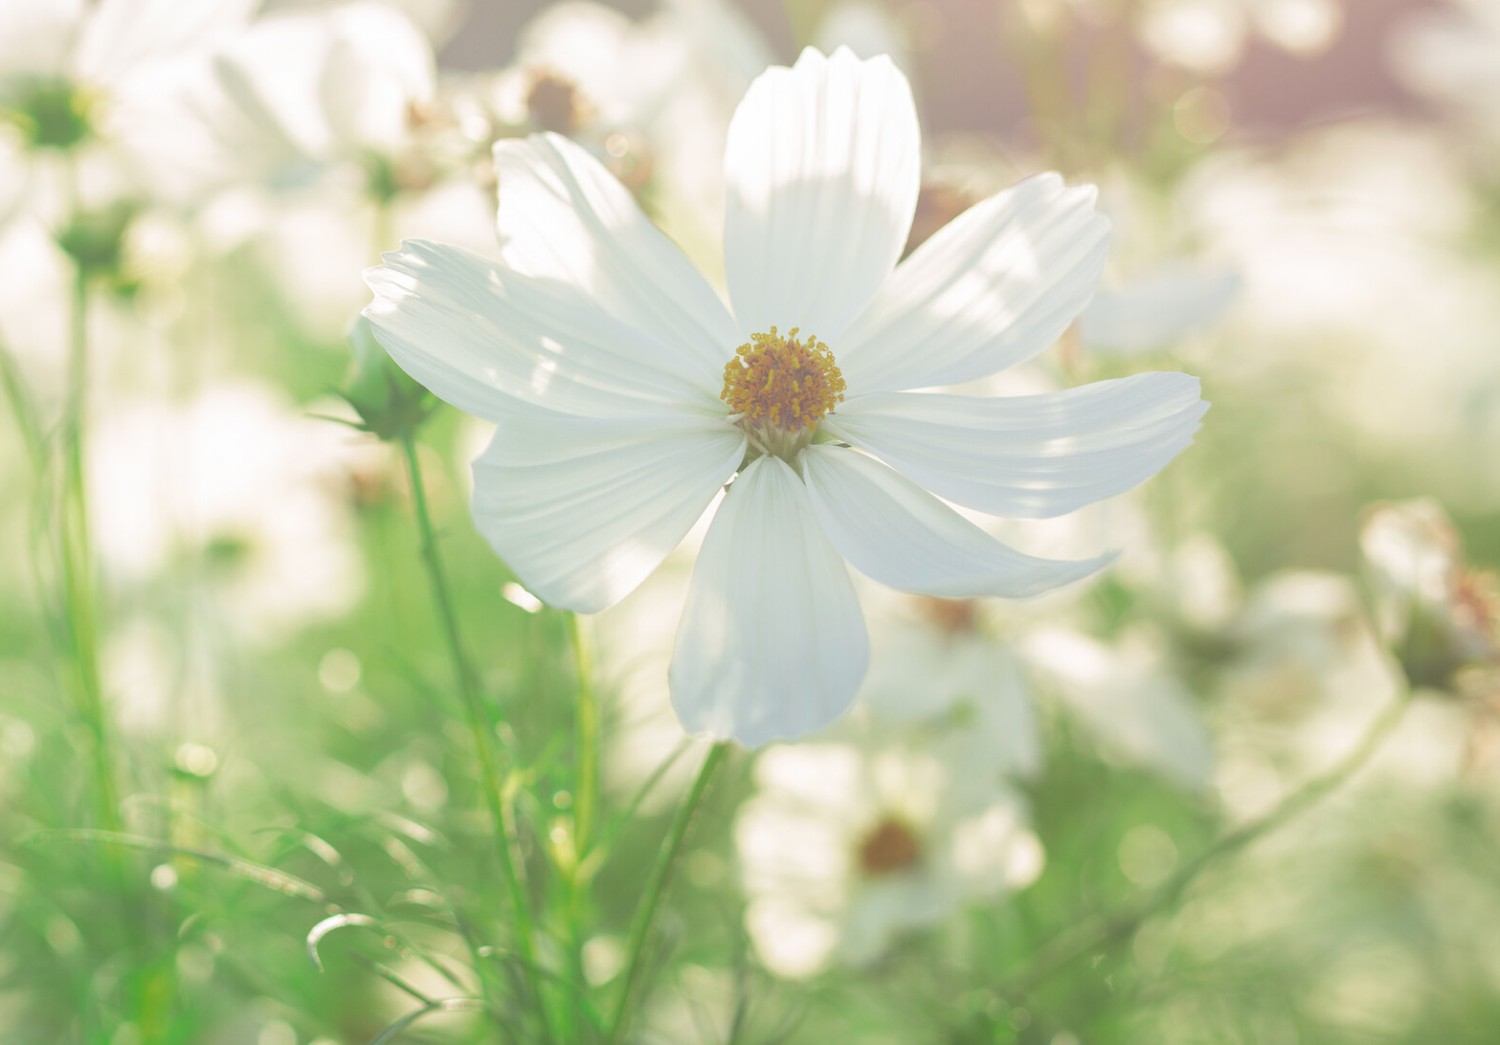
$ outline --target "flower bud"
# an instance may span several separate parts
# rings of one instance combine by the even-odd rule
[[[92,278],[100,277],[120,281],[127,234],[136,213],[136,206],[123,201],[118,201],[102,208],[78,212],[56,236],[58,244],[73,260],[85,276]]]
[[[354,353],[351,371],[340,394],[359,414],[363,428],[383,440],[400,440],[414,434],[430,415],[436,403],[426,389],[399,368],[376,340],[370,322],[361,315],[351,326],[347,336]]]
[[[1372,587],[1376,620],[1382,635],[1414,686],[1453,690],[1462,671],[1500,667],[1500,603],[1494,574],[1471,570],[1465,562],[1459,536],[1444,510],[1434,501],[1421,499],[1373,506],[1367,513],[1360,534],[1360,543]]]

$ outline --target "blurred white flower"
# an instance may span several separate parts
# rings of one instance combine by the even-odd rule
[[[0,219],[28,188],[36,195],[31,207],[55,223],[72,214],[80,199],[95,206],[172,178],[176,155],[159,147],[171,139],[161,131],[162,116],[184,84],[206,65],[210,52],[243,26],[258,0],[20,0],[7,0],[0,28],[0,126],[8,122],[18,126],[27,149],[67,151],[74,156],[66,173],[58,168],[27,178],[31,165],[16,163],[0,176]],[[176,138],[186,139],[178,125]]]
[[[89,475],[99,557],[122,584],[143,585],[170,575],[195,578],[210,614],[221,616],[239,634],[256,641],[271,641],[307,624],[336,617],[351,608],[364,588],[363,566],[353,539],[347,478],[350,464],[364,449],[344,428],[303,415],[279,393],[257,383],[243,380],[211,386],[188,402],[125,401],[102,411],[91,432]]]
[[[338,167],[355,166],[373,181],[392,176],[396,152],[410,139],[413,110],[433,98],[436,74],[430,44],[418,28],[397,9],[382,3],[355,2],[324,8],[278,12],[260,19],[214,57],[212,90],[192,98],[200,133],[217,143],[228,179],[257,179],[278,188],[302,185]]]
[[[1253,32],[1276,47],[1298,55],[1309,56],[1321,53],[1333,43],[1342,28],[1343,13],[1338,0],[1147,0],[1138,18],[1138,33],[1147,48],[1164,61],[1205,74],[1222,74],[1238,64]]]
[[[1454,0],[1448,5],[1413,12],[1400,24],[1391,41],[1393,65],[1397,73],[1414,88],[1444,102],[1486,135],[1500,138],[1500,7],[1491,0]]]
[[[1395,466],[1409,464],[1425,489],[1471,511],[1492,510],[1500,494],[1487,459],[1468,448],[1490,444],[1500,430],[1500,378],[1493,332],[1500,327],[1500,297],[1494,293],[1495,273],[1465,245],[1480,219],[1456,149],[1426,128],[1366,121],[1309,131],[1273,155],[1225,149],[1197,166],[1177,196],[1215,247],[1243,276],[1241,303],[1223,334],[1216,375],[1221,381],[1320,390],[1311,413],[1350,427],[1362,457]],[[1295,485],[1319,459],[1311,456],[1287,477]],[[1339,478],[1319,475],[1319,485]]]
[[[989,398],[908,392],[984,377],[1040,353],[1066,328],[1091,295],[1106,253],[1107,224],[1093,212],[1093,191],[1041,175],[972,208],[892,272],[907,237],[918,189],[917,122],[904,77],[885,59],[861,62],[846,50],[828,58],[809,48],[793,69],[771,68],[751,87],[728,132],[726,266],[734,315],[590,154],[555,134],[499,144],[501,265],[444,245],[412,241],[367,276],[377,298],[366,310],[381,341],[402,366],[441,397],[498,425],[492,445],[476,463],[475,520],[526,586],[548,603],[590,613],[617,602],[655,569],[732,478],[697,562],[670,671],[673,701],[687,729],[754,745],[819,729],[847,709],[865,672],[868,638],[844,559],[873,579],[902,590],[943,597],[1032,595],[1091,574],[1110,558],[1066,563],[1029,557],[993,539],[938,498],[998,516],[1056,516],[1138,485],[1190,443],[1205,407],[1190,376],[1156,372],[1047,395]]]
[[[496,78],[494,101],[501,119],[514,127],[562,133],[586,146],[634,191],[650,185],[651,216],[712,279],[719,261],[717,230],[722,226],[724,132],[735,106],[753,79],[773,61],[769,46],[733,5],[720,0],[664,0],[648,19],[633,22],[613,8],[585,0],[569,0],[547,6],[521,33],[514,62]]]
[[[129,101],[131,92],[158,87],[175,72],[175,63],[202,55],[240,28],[259,0],[101,0],[96,4],[77,0],[8,0],[5,21],[0,37],[0,101],[13,105],[27,98],[36,99],[35,91],[56,91],[56,107],[40,110],[21,109],[22,116],[90,119],[96,116],[108,122],[112,107]],[[42,126],[32,122],[31,130],[47,135],[69,129],[59,123]],[[66,144],[46,136],[44,145]]]
[[[1028,636],[1021,645],[1027,662],[1099,744],[1103,752],[1154,769],[1182,787],[1203,788],[1210,782],[1214,766],[1212,742],[1190,691],[1160,664],[1160,657],[1145,643],[1122,642],[1113,648],[1073,632],[1048,627]]]
[[[903,26],[894,18],[886,5],[876,0],[838,0],[826,9],[819,21],[815,43],[821,51],[830,52],[840,47],[847,47],[863,59],[886,54],[900,68],[913,68],[910,42]]]
[[[870,671],[859,695],[859,708],[884,726],[921,739],[933,750],[947,752],[956,762],[982,768],[977,774],[982,780],[1003,781],[1032,776],[1042,765],[1042,752],[1025,671],[1014,651],[983,630],[981,604],[974,600],[901,599],[901,608],[871,612],[872,651]]]
[[[371,0],[395,9],[421,28],[435,48],[448,41],[462,25],[471,5],[471,0]],[[313,9],[339,6],[348,0],[269,0],[266,7],[278,9]]]
[[[761,960],[776,974],[791,977],[811,976],[834,961],[861,964],[880,958],[903,933],[933,927],[971,901],[991,900],[1028,885],[1041,873],[1044,857],[1040,843],[1030,831],[1024,799],[991,780],[976,787],[988,763],[960,761],[916,743],[865,732],[854,740],[821,742],[771,749],[755,765],[756,792],[741,808],[734,830],[747,897],[746,925]]]
[[[1212,325],[1224,315],[1239,291],[1240,277],[1234,269],[1178,262],[1161,265],[1127,282],[1102,287],[1079,319],[1079,336],[1090,351],[1111,354],[1128,354],[1168,348],[1185,335]]]
[[[1367,621],[1356,586],[1348,575],[1314,571],[1281,571],[1253,585],[1238,616],[1225,631],[1231,655],[1218,674],[1218,708],[1222,717],[1216,785],[1228,808],[1237,818],[1263,812],[1297,783],[1324,769],[1359,742],[1369,723],[1400,690],[1396,675]]]

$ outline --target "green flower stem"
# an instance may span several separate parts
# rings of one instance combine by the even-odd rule
[[[0,381],[13,414],[35,476],[43,475],[45,467],[46,448],[42,426],[21,374],[19,364],[4,341],[0,339]]]
[[[62,480],[59,541],[72,678],[78,712],[88,732],[92,759],[97,823],[104,830],[119,830],[122,826],[116,792],[114,765],[99,668],[97,616],[95,607],[94,574],[85,467],[86,393],[88,374],[88,341],[87,330],[88,288],[86,274],[80,269],[75,276],[71,304],[68,391],[62,441]]]
[[[684,840],[711,782],[729,749],[728,742],[719,742],[710,749],[688,794],[678,809],[660,849],[631,928],[624,981],[611,1024],[609,1042],[614,1045],[622,1042],[635,1006],[639,1001],[639,982],[646,966],[645,958],[658,907],[670,880],[681,852]]]
[[[496,845],[514,913],[517,949],[528,988],[534,997],[545,1038],[553,1041],[546,1000],[538,975],[531,910],[525,885],[524,866],[513,808],[502,790],[487,716],[461,640],[450,591],[438,551],[415,442],[409,434],[401,440],[413,498],[423,558],[426,567],[478,759],[484,791],[496,836]]]
[[[1078,958],[1109,948],[1125,940],[1152,915],[1171,908],[1191,884],[1210,868],[1284,826],[1339,788],[1366,764],[1403,718],[1411,703],[1409,692],[1404,691],[1376,717],[1358,743],[1330,769],[1306,782],[1263,816],[1225,834],[1215,845],[1179,870],[1176,874],[1121,910],[1087,919],[1071,929],[1057,935],[1036,951],[1024,972],[998,989],[1002,997],[1022,998],[1047,978]]]
[[[572,805],[572,840],[566,868],[568,925],[574,978],[581,986],[587,983],[583,954],[588,913],[588,894],[592,865],[584,861],[592,846],[598,809],[600,752],[600,713],[598,697],[593,685],[590,658],[580,616],[573,613],[570,617],[570,636],[574,653],[578,688],[575,727],[575,776]]]
[[[599,787],[600,741],[600,712],[597,694],[592,684],[590,659],[579,616],[575,613],[571,618],[571,634],[578,680],[577,715],[576,719],[577,769],[573,800],[574,848],[580,858],[590,848],[596,817]]]

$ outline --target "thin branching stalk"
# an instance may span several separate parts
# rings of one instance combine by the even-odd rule
[[[72,683],[79,715],[89,735],[97,825],[106,830],[119,830],[122,825],[116,793],[115,772],[99,667],[99,646],[85,460],[87,386],[89,374],[87,319],[89,297],[87,273],[80,267],[76,273],[71,298],[68,388],[62,439],[62,479],[59,542]]]
[[[719,742],[710,749],[686,797],[678,809],[660,849],[631,928],[624,979],[611,1026],[609,1041],[612,1045],[622,1042],[635,1007],[640,1000],[640,980],[646,966],[646,955],[658,907],[671,878],[682,849],[684,840],[714,776],[729,750],[728,742]]]
[[[1002,997],[1021,998],[1058,971],[1079,958],[1112,947],[1125,940],[1150,917],[1175,905],[1182,895],[1206,870],[1277,830],[1320,802],[1356,774],[1371,758],[1402,719],[1410,705],[1409,693],[1405,690],[1375,718],[1357,744],[1325,772],[1310,779],[1261,817],[1225,834],[1213,846],[1161,884],[1117,911],[1095,916],[1054,937],[1037,950],[1022,973],[998,989]]]
[[[547,1009],[547,1000],[538,977],[532,914],[526,888],[524,866],[514,812],[500,783],[490,726],[470,663],[464,650],[448,583],[438,551],[415,442],[409,434],[402,442],[420,538],[422,554],[468,722],[480,768],[482,786],[493,823],[497,850],[514,914],[517,947],[528,989],[534,997],[545,1038],[553,1040]]]

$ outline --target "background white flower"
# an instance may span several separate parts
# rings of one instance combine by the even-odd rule
[[[775,749],[762,755],[755,765],[756,794],[742,806],[735,830],[745,888],[750,898],[745,923],[762,961],[781,976],[807,976],[836,960],[860,965],[882,956],[901,933],[933,926],[967,902],[994,898],[1029,884],[1042,871],[1042,846],[1027,828],[1026,804],[1019,794],[995,782],[975,787],[988,762],[954,759],[946,749],[861,727],[825,741]]]

